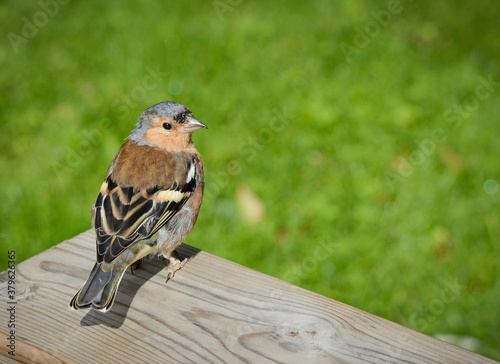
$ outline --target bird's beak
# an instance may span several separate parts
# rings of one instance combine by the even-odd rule
[[[192,117],[188,117],[187,119],[187,123],[185,125],[184,129],[184,133],[191,133],[199,129],[203,128],[207,128],[207,126],[199,121]]]

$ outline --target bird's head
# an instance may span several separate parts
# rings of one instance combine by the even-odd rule
[[[202,128],[207,128],[206,125],[195,119],[191,111],[183,105],[172,101],[165,101],[156,104],[146,109],[141,115],[135,128],[130,135],[129,139],[140,145],[146,145],[170,149],[183,149],[189,147],[191,143],[191,133]]]

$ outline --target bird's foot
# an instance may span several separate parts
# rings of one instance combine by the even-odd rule
[[[174,277],[176,271],[180,269],[187,263],[188,259],[187,257],[185,258],[181,261],[178,255],[175,251],[168,256],[164,254],[164,256],[169,262],[167,269],[167,277],[166,282],[167,282],[172,278]]]

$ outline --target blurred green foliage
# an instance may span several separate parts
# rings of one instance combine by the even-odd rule
[[[11,0],[0,4],[0,89],[0,151],[1,242],[0,263],[6,269],[7,249],[16,249],[19,262],[91,227],[89,210],[110,161],[144,109],[162,100],[175,100],[188,106],[210,129],[195,133],[195,142],[205,161],[207,192],[199,220],[186,243],[434,336],[444,334],[473,337],[473,350],[500,360],[500,247],[499,183],[500,127],[500,3],[496,1],[282,1],[178,1],[109,2],[61,1],[23,2]],[[243,187],[266,211],[251,222],[244,213],[250,207],[236,197]]]

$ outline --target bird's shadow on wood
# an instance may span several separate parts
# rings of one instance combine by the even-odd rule
[[[140,264],[139,268],[135,270],[128,269],[123,278],[120,284],[114,304],[110,311],[105,313],[92,309],[84,316],[80,322],[80,326],[88,326],[103,325],[112,328],[120,328],[123,324],[126,318],[129,309],[134,298],[140,287],[157,274],[163,272],[165,276],[163,280],[166,280],[166,274],[167,260],[163,258],[152,258],[146,257]],[[191,259],[201,250],[182,243],[176,250],[181,260],[187,257]]]

